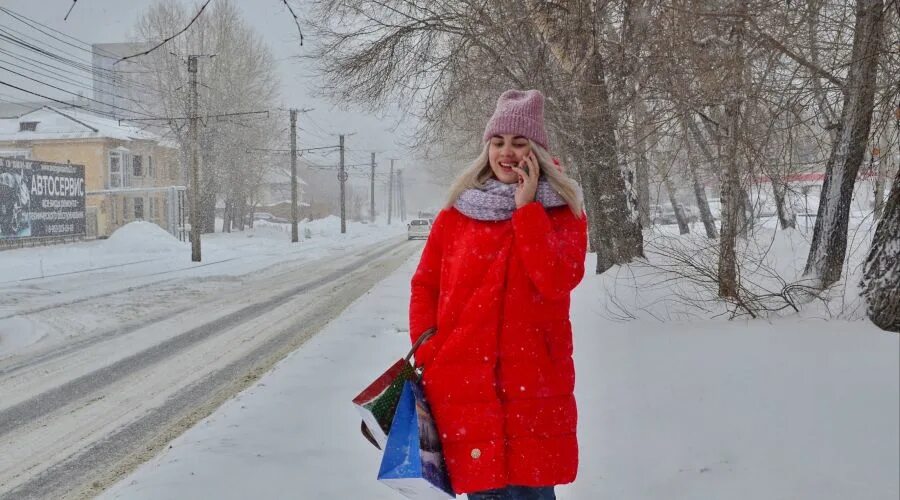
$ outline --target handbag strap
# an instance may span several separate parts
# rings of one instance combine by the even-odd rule
[[[404,358],[406,362],[409,362],[419,347],[436,333],[436,328],[432,327],[422,333],[412,346],[411,349],[405,358]]]

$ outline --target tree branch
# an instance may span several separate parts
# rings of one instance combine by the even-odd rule
[[[299,33],[300,39],[300,44],[302,47],[304,38],[299,22],[299,18],[295,13],[293,9],[287,0],[282,0],[287,7],[290,13],[293,17]]]
[[[115,62],[114,65],[129,59],[149,54],[169,42],[189,29],[199,17],[210,2],[212,0],[206,0],[206,1],[187,25],[178,32],[164,40],[149,50],[139,53],[124,57]]]
[[[844,92],[846,88],[845,82],[826,70],[808,60],[801,55],[794,52],[772,36],[766,33],[749,17],[748,24],[762,39],[766,43],[789,57],[802,66],[808,69],[815,75],[824,78],[837,86]]]

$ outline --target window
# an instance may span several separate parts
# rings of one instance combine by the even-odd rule
[[[123,153],[116,151],[111,151],[109,154],[109,168],[108,187],[111,189],[119,188],[123,187],[123,180],[122,161]]]
[[[129,180],[132,176],[132,157],[127,149],[119,147],[110,151],[108,159],[108,172],[107,189],[114,189],[127,187],[131,184]]]
[[[147,160],[147,176],[151,178],[155,178],[155,174],[153,162],[152,158],[153,157],[148,155]]]
[[[156,198],[151,196],[148,200],[149,206],[148,214],[148,218],[152,220],[158,217],[158,212],[157,214],[158,206]]]
[[[133,177],[143,177],[143,157],[139,155],[134,155],[132,159],[133,173]]]
[[[20,122],[19,124],[20,126],[19,131],[36,131],[36,127],[39,122],[29,121],[25,122]]]
[[[144,219],[144,202],[143,198],[133,198],[134,212],[134,219]]]

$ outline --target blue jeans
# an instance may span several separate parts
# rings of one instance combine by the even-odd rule
[[[471,493],[468,494],[468,500],[556,500],[556,498],[553,487],[535,487],[513,486],[508,486],[504,488]]]

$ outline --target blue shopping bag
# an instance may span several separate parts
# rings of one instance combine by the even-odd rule
[[[408,498],[416,500],[440,500],[455,497],[449,479],[441,450],[439,435],[421,389],[414,381],[406,381],[391,426],[377,479]]]

